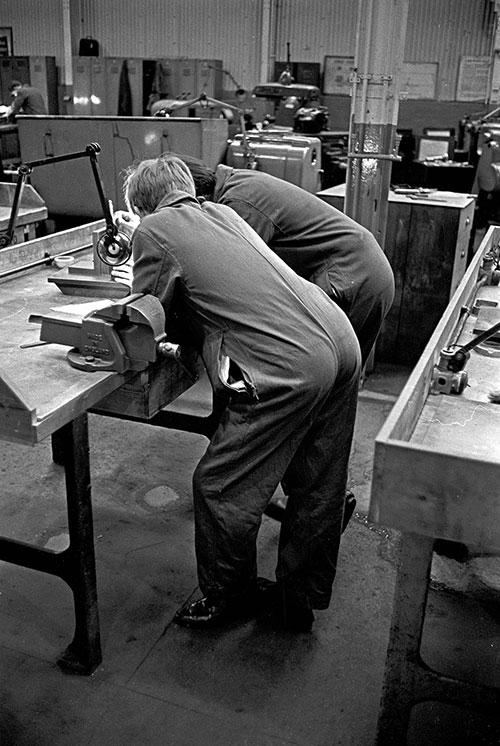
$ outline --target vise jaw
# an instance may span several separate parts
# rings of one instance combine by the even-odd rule
[[[162,354],[168,354],[164,348],[171,348],[170,355],[175,356],[175,346],[165,342],[165,316],[160,301],[152,295],[133,294],[92,312],[80,319],[71,318],[70,314],[58,312],[45,316],[30,316],[29,321],[41,323],[40,340],[52,343],[73,346],[67,355],[68,362],[74,367],[86,371],[114,371],[123,373],[129,370],[136,371],[144,370]]]

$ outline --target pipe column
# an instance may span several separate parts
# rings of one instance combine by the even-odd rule
[[[349,139],[348,167],[346,181],[345,212],[372,232],[383,248],[385,238],[392,162],[397,152],[396,141],[396,132],[399,104],[399,96],[407,23],[409,0],[359,0],[355,58],[355,67],[351,78],[352,92]]]

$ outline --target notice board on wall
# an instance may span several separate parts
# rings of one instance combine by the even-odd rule
[[[404,62],[400,82],[400,98],[405,99],[437,99],[438,63],[424,63]]]
[[[456,97],[457,101],[473,101],[486,100],[488,96],[488,87],[490,67],[490,58],[486,56],[463,56],[460,62]]]
[[[323,94],[340,95],[351,95],[351,86],[350,77],[355,68],[353,56],[339,56],[327,55],[324,59],[323,84]]]
[[[402,97],[412,99],[436,99],[438,72],[438,63],[422,63],[404,62],[401,78],[401,87]],[[350,56],[332,56],[324,57],[323,94],[344,95],[351,95],[351,75],[355,69],[355,58]]]

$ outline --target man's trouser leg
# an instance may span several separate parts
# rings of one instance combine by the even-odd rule
[[[200,590],[204,593],[223,598],[239,595],[256,577],[256,541],[263,513],[316,414],[328,394],[302,388],[299,393],[289,386],[263,392],[259,401],[255,402],[245,395],[229,404],[219,426],[193,476],[193,491],[195,511],[195,540]]]
[[[278,558],[277,579],[283,593],[298,605],[307,608],[324,609],[328,607],[336,571],[336,565],[342,529],[348,467],[354,427],[358,389],[357,378],[336,387],[322,408],[287,469],[284,480],[288,494],[287,506],[281,527]]]

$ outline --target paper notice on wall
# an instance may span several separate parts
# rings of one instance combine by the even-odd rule
[[[486,101],[488,97],[488,86],[490,70],[490,58],[486,56],[463,56],[460,62],[456,97],[457,101]]]
[[[438,68],[438,63],[424,63],[404,62],[400,79],[400,98],[404,100],[407,99],[428,99],[433,100],[437,98]]]

